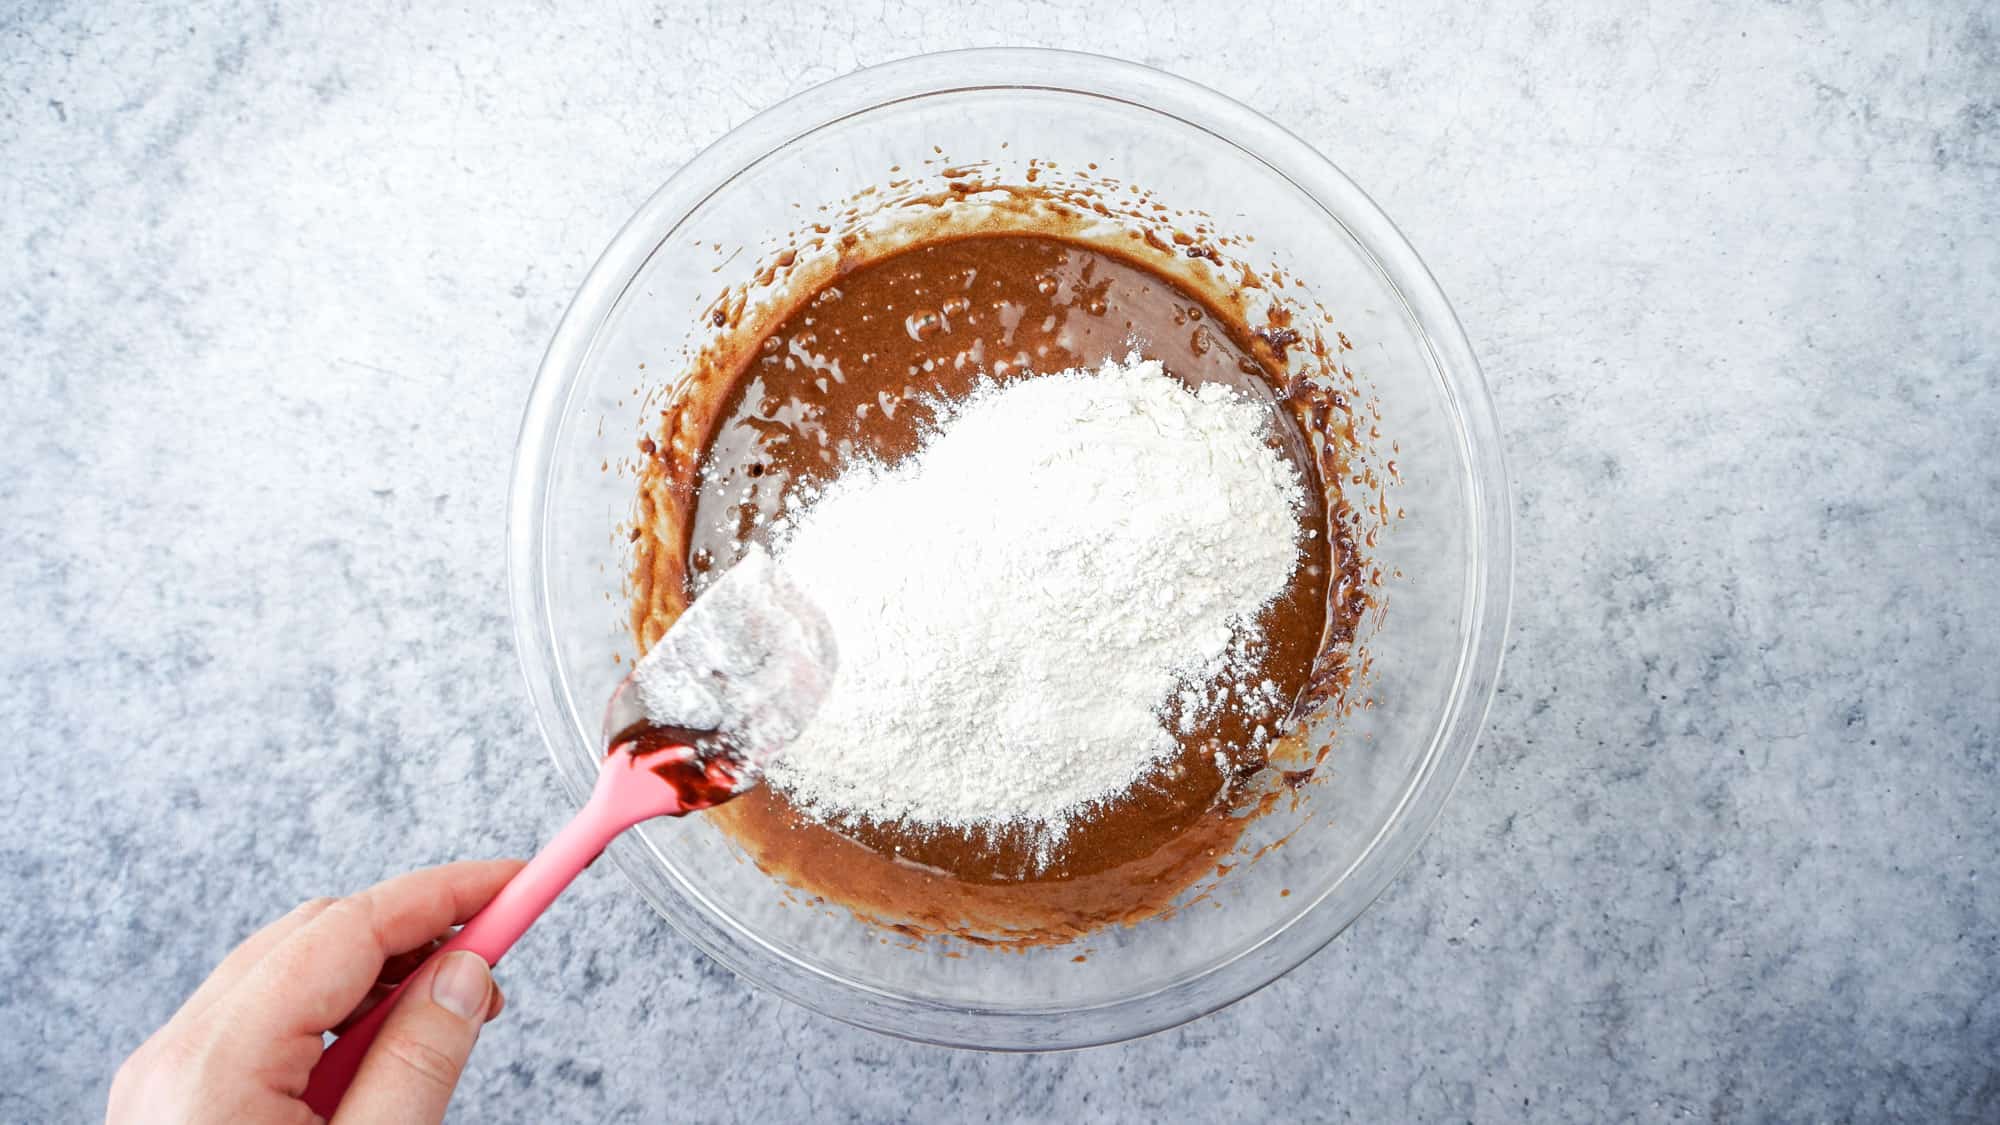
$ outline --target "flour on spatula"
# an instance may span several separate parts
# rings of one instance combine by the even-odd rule
[[[1267,441],[1267,408],[1217,384],[1191,390],[1153,362],[1135,360],[988,386],[945,410],[927,444],[901,464],[850,469],[774,531],[780,567],[828,615],[841,656],[824,703],[768,777],[794,803],[824,819],[962,827],[1013,825],[1059,841],[1076,813],[1123,792],[1176,751],[1168,714],[1207,705],[1199,690],[1238,655],[1258,613],[1282,592],[1300,558],[1300,509],[1306,498],[1297,470]]]
[[[792,583],[761,548],[752,546],[741,560],[708,587],[634,668],[633,678],[641,706],[650,722],[714,732],[753,764],[765,765],[798,737],[825,698],[838,661],[837,644],[824,611]]]

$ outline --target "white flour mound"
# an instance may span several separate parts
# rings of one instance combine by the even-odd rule
[[[776,530],[781,567],[828,615],[841,656],[830,689],[806,730],[769,769],[769,780],[801,807],[824,819],[970,828],[1018,825],[1049,841],[1061,839],[1073,814],[1126,790],[1176,749],[1165,713],[1187,688],[1221,672],[1259,612],[1281,593],[1300,558],[1298,513],[1306,498],[1296,469],[1266,441],[1267,408],[1217,384],[1191,391],[1152,361],[1129,361],[984,387],[946,412],[925,447],[899,465],[851,469]]]

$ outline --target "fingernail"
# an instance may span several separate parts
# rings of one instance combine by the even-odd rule
[[[433,979],[431,989],[433,1002],[468,1022],[485,1014],[491,986],[490,968],[479,955],[467,950],[458,950],[445,957]]]

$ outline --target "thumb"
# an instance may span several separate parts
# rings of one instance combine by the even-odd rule
[[[400,1125],[435,1125],[441,1121],[468,1056],[489,1013],[494,989],[488,965],[477,953],[459,949],[426,966],[400,997],[368,1051],[334,1118],[334,1123],[379,1122]]]

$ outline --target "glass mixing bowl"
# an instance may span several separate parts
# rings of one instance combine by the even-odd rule
[[[1417,849],[1467,762],[1496,685],[1508,612],[1511,560],[1509,493],[1493,409],[1471,350],[1442,291],[1395,227],[1330,161],[1270,121],[1213,91],[1142,66],[1077,53],[982,49],[924,56],[865,70],[812,89],[757,116],[690,161],[629,221],[588,276],[556,332],[531,393],[516,453],[509,524],[511,597],[517,641],[536,715],[563,783],[582,802],[602,751],[600,716],[633,651],[625,613],[628,546],[618,529],[632,514],[634,479],[619,468],[659,417],[649,389],[664,378],[722,287],[742,282],[774,236],[796,230],[818,204],[853,198],[899,166],[906,177],[937,156],[1014,156],[1101,170],[1242,237],[1327,308],[1353,348],[1343,356],[1375,404],[1400,477],[1388,500],[1400,512],[1369,553],[1382,578],[1380,616],[1366,642],[1371,704],[1341,722],[1318,780],[1250,825],[1243,849],[1284,841],[1211,885],[1204,899],[1133,927],[1100,931],[1065,946],[1018,951],[903,939],[776,885],[701,817],[653,822],[623,836],[608,853],[664,918],[713,958],[754,982],[828,1015],[886,1033],[943,1044],[996,1049],[1052,1049],[1116,1041],[1163,1029],[1236,1001],[1302,962],[1356,919]]]

